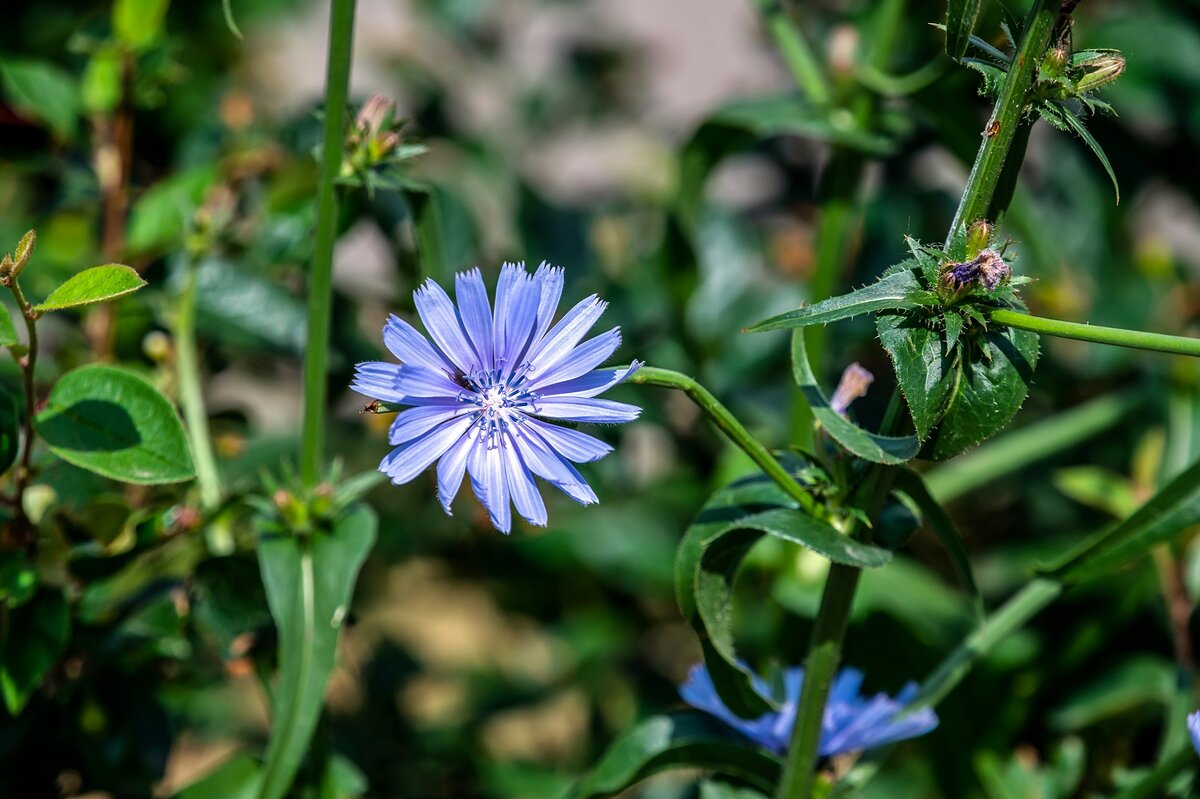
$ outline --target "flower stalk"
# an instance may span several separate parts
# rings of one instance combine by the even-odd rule
[[[1200,357],[1200,339],[1183,337],[1157,333],[1100,326],[1052,319],[1005,309],[996,309],[989,313],[989,320],[1010,327],[1058,337],[1144,350]]]
[[[179,299],[175,323],[176,361],[176,374],[181,404],[193,452],[200,503],[203,510],[211,511],[219,504],[221,493],[220,479],[212,446],[207,413],[203,398],[196,338],[197,267],[194,258],[188,257],[184,287]]]
[[[338,211],[335,182],[341,168],[352,52],[355,0],[332,0],[323,126],[322,158],[319,177],[316,240],[309,276],[307,338],[304,371],[304,411],[300,467],[302,480],[310,487],[318,482],[324,455],[324,428],[327,393],[326,373],[331,322],[333,250],[336,236]]]

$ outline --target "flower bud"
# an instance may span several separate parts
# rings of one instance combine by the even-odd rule
[[[1077,94],[1085,94],[1099,89],[1117,80],[1124,71],[1126,66],[1125,59],[1117,52],[1103,54],[1084,62],[1080,65],[1085,71],[1083,76],[1076,81],[1074,88]]]
[[[12,259],[11,274],[13,278],[19,276],[31,256],[36,243],[36,231],[31,229],[22,238],[18,244]]]
[[[1066,73],[1067,68],[1070,63],[1070,53],[1066,48],[1060,46],[1049,51],[1043,60],[1040,70],[1045,77],[1056,79],[1064,77]]]
[[[970,227],[967,234],[966,249],[968,259],[974,259],[989,245],[993,231],[993,226],[986,220],[981,219],[974,222]]]

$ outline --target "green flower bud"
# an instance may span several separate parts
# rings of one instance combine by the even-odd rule
[[[1126,61],[1118,52],[1102,54],[1079,65],[1084,69],[1084,75],[1075,82],[1074,88],[1076,93],[1080,95],[1095,91],[1117,80],[1126,68]]]

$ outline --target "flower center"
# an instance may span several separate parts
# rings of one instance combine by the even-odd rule
[[[480,371],[469,376],[464,376],[461,382],[467,388],[458,395],[458,400],[478,406],[473,416],[480,440],[488,440],[490,448],[502,443],[501,435],[510,426],[523,423],[525,412],[536,412],[535,403],[541,396],[520,386],[524,378],[510,377],[506,380],[501,380],[497,372]]]

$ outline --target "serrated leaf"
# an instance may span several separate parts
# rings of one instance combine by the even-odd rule
[[[846,294],[834,297],[773,317],[748,328],[746,332],[762,332],[780,329],[797,328],[847,319],[865,313],[883,310],[911,309],[917,306],[909,296],[924,289],[912,269],[900,269],[879,279],[874,283]]]
[[[952,351],[945,347],[939,332],[931,328],[926,319],[901,313],[879,315],[876,324],[880,342],[892,361],[900,388],[906,401],[919,439],[925,440],[941,419],[949,406],[959,377],[958,350]]]
[[[946,338],[946,347],[947,351],[952,351],[955,347],[963,330],[964,324],[963,318],[959,314],[952,312],[947,312],[943,316]]]
[[[0,692],[10,715],[15,716],[21,712],[46,675],[59,659],[67,643],[70,625],[66,599],[61,592],[54,590],[43,590],[22,606],[10,610],[4,639],[0,645]]]
[[[36,417],[37,432],[55,454],[72,464],[119,481],[141,484],[173,483],[191,479],[195,473],[187,438],[178,414],[166,398],[141,377],[123,369],[101,365],[89,365],[67,372],[53,387],[43,409]]]
[[[961,60],[966,53],[983,0],[948,0],[946,31],[946,53],[955,60]]]
[[[982,619],[984,611],[982,597],[975,579],[963,540],[947,513],[930,493],[921,476],[910,469],[900,469],[895,474],[895,488],[908,497],[916,504],[926,522],[946,551],[960,579],[972,600],[978,618]]]
[[[77,307],[111,300],[131,293],[148,284],[135,270],[128,266],[117,264],[111,264],[88,268],[73,276],[53,290],[44,302],[34,307],[34,311],[39,313]]]
[[[963,357],[957,368],[958,376],[944,415],[922,450],[921,456],[934,460],[944,460],[960,453],[993,436],[1008,424],[1023,404],[1036,366],[1039,346],[1037,334],[1010,328],[993,327],[986,332],[977,334],[958,348]]]
[[[775,756],[751,744],[727,726],[706,715],[690,711],[653,716],[641,722],[617,739],[599,762],[567,795],[567,799],[596,799],[613,796],[651,775],[672,768],[700,768],[739,780],[769,792],[778,780],[781,764]]]
[[[920,447],[920,441],[914,436],[896,437],[884,436],[871,433],[859,427],[833,410],[817,383],[808,360],[803,331],[797,329],[792,336],[792,360],[793,376],[814,416],[829,434],[851,453],[876,463],[901,464],[915,457]]]
[[[305,537],[264,533],[259,543],[259,562],[268,601],[279,635],[279,678],[272,709],[273,727],[265,758],[260,799],[279,799],[287,793],[307,750],[323,704],[326,685],[333,668],[340,631],[360,568],[376,538],[377,518],[366,506],[357,506],[336,523],[331,532],[315,532]]]

